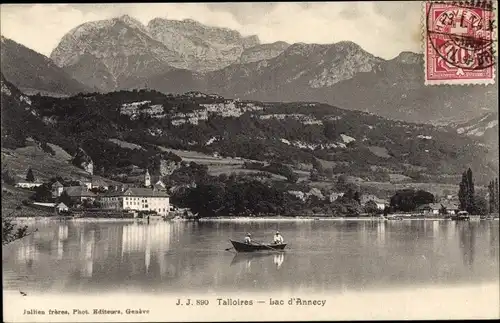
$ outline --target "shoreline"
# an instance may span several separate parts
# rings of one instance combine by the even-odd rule
[[[246,222],[273,222],[290,222],[313,221],[392,221],[413,221],[417,220],[434,221],[452,221],[451,219],[439,218],[418,218],[414,217],[414,218],[409,217],[400,219],[387,219],[379,217],[312,217],[264,217],[260,218],[256,217],[244,217],[222,218],[202,218],[197,221],[204,222],[239,222],[237,221]],[[471,219],[472,221],[481,220],[478,218],[476,219]]]
[[[194,219],[173,219],[165,220],[161,218],[151,218],[150,222],[164,221],[169,222],[299,222],[322,221],[388,221],[392,222],[409,221],[455,221],[450,219],[431,217],[405,217],[398,219],[388,219],[380,217],[321,217],[307,216],[287,217],[279,216],[277,217],[221,217]],[[13,220],[20,222],[54,221],[91,222],[147,222],[147,220],[142,218],[98,218],[94,217],[64,218],[60,218],[49,216],[38,216],[34,217],[14,217]],[[477,221],[484,220],[479,217],[470,218],[470,221]],[[493,218],[491,219],[483,219],[497,221],[500,219],[498,218]]]

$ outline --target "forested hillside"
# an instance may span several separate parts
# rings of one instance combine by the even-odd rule
[[[95,161],[97,170],[102,171],[131,164],[143,167],[160,151],[156,146],[160,146],[264,161],[285,163],[298,167],[304,164],[312,165],[317,158],[324,161],[329,161],[334,173],[346,173],[369,179],[374,173],[399,174],[427,181],[440,181],[458,175],[467,165],[472,165],[480,180],[497,172],[497,161],[477,158],[488,154],[488,148],[473,138],[457,134],[455,130],[389,120],[368,113],[345,110],[328,105],[308,102],[296,103],[266,103],[251,101],[228,100],[219,96],[192,92],[181,95],[164,95],[158,91],[123,91],[104,94],[83,94],[68,98],[32,97],[34,107],[42,119],[66,139],[74,141],[76,145],[84,148]],[[108,139],[117,139],[146,147],[149,153],[128,149],[125,155],[120,154],[116,145]]]

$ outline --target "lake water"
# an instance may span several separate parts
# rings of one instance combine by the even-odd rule
[[[29,226],[39,228],[38,232],[3,248],[4,290],[23,291],[29,293],[75,293],[89,295],[106,292],[146,294],[190,292],[205,293],[238,291],[243,292],[264,292],[268,291],[330,293],[337,291],[373,291],[427,287],[473,285],[483,283],[499,283],[499,221],[476,221],[466,222],[415,220],[391,221],[355,221],[207,222],[172,222],[156,221],[151,223],[110,221],[106,222],[44,220],[29,222]],[[285,253],[267,253],[256,255],[239,255],[224,249],[232,247],[227,239],[243,239],[246,232],[251,232],[255,240],[270,241],[276,228],[280,230],[288,245]]]

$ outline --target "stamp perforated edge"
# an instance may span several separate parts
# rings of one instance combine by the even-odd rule
[[[421,2],[421,40],[422,52],[424,56],[423,64],[424,74],[424,85],[428,86],[445,85],[459,85],[463,86],[474,85],[488,85],[495,84],[496,80],[496,75],[498,60],[498,51],[494,51],[493,54],[495,61],[491,67],[492,69],[492,78],[488,79],[475,79],[469,80],[465,79],[459,80],[428,80],[427,67],[427,48],[426,44],[427,34],[427,18],[426,4],[434,0],[425,0]],[[492,4],[493,16],[495,20],[494,28],[492,34],[492,47],[497,43],[498,29],[498,20],[497,1],[491,0]]]

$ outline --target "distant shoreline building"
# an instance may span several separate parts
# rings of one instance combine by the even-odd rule
[[[51,185],[52,195],[53,198],[57,198],[60,197],[64,189],[64,186],[58,181],[57,181]]]
[[[163,182],[159,181],[151,188],[151,177],[147,169],[144,178],[144,187],[129,187],[121,186],[112,191],[109,191],[99,196],[99,200],[102,204],[102,207],[108,209],[142,211],[153,211],[162,216],[168,215],[170,211],[170,197],[165,188]]]
[[[169,194],[154,188],[125,188],[121,187],[114,191],[111,191],[99,196],[99,198],[103,208],[121,210],[148,211],[154,211],[161,215],[168,215],[170,208]]]
[[[374,202],[378,210],[383,210],[386,208],[387,202],[386,200],[378,198],[377,196],[370,194],[366,194],[368,195],[362,195],[361,200],[361,205],[364,206],[369,202],[371,201]]]
[[[84,202],[86,200],[93,202],[96,198],[98,196],[89,190],[87,186],[70,186],[68,187],[64,187],[63,192],[64,194],[64,192],[69,196],[71,200],[75,202],[80,203]]]

